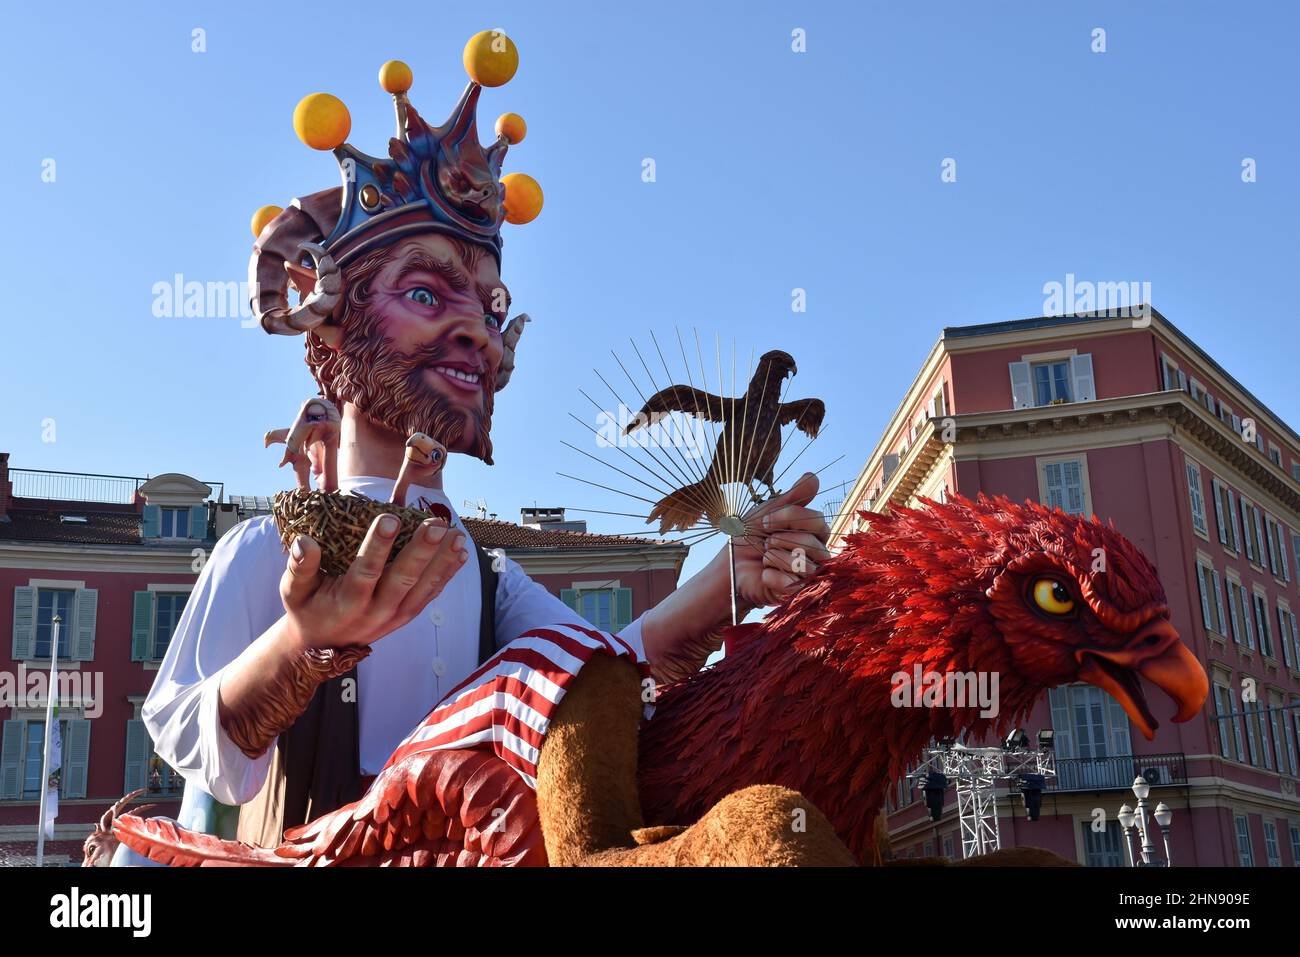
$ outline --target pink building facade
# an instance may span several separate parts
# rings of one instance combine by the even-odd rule
[[[1211,676],[1211,697],[1200,715],[1181,725],[1163,721],[1153,742],[1131,729],[1123,708],[1097,688],[1083,684],[1056,689],[1037,706],[1024,727],[1032,740],[1039,729],[1053,729],[1058,775],[1044,795],[1040,821],[1029,822],[1018,794],[998,794],[1001,844],[1044,846],[1088,866],[1122,866],[1125,853],[1115,815],[1121,805],[1135,803],[1129,787],[1139,773],[1152,783],[1151,804],[1162,801],[1171,808],[1174,864],[1190,866],[1300,866],[1300,633],[1300,437],[1168,320],[1152,310],[1149,318],[1070,316],[945,329],[851,490],[830,508],[834,538],[862,525],[856,509],[918,504],[918,498],[988,493],[1040,502],[1115,523],[1157,565],[1177,629]],[[890,796],[892,847],[903,856],[962,855],[953,795],[940,822],[930,821],[920,795],[901,781]],[[1094,828],[1100,812],[1111,826]]]
[[[228,499],[216,486],[176,473],[145,479],[10,469],[7,453],[0,453],[0,621],[11,625],[9,640],[0,644],[0,858],[22,862],[35,850],[45,716],[45,676],[49,669],[53,616],[62,617],[58,667],[62,675],[58,700],[63,762],[55,838],[46,842],[47,863],[80,863],[82,842],[106,807],[124,794],[143,786],[160,814],[177,814],[184,781],[156,757],[140,712],[183,606],[215,541],[238,522],[265,509],[266,499]],[[616,632],[675,589],[688,549],[679,544],[586,533],[584,522],[565,522],[562,510],[525,510],[519,524],[487,518],[463,519],[477,545],[502,551],[539,582],[598,627]]]

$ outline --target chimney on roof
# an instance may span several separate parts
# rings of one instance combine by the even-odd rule
[[[520,524],[524,527],[547,531],[567,531],[584,533],[588,530],[586,520],[566,521],[564,508],[542,508],[534,507],[521,509],[521,520]]]
[[[12,483],[9,477],[9,471],[8,460],[11,453],[5,452],[0,452],[0,522],[9,522],[8,509],[10,505],[12,496]]]

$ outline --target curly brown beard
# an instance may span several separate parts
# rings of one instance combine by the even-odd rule
[[[308,335],[306,361],[324,396],[341,408],[347,401],[373,423],[405,437],[416,431],[427,434],[451,450],[460,451],[493,464],[490,433],[497,371],[490,369],[483,372],[484,410],[468,411],[456,406],[426,383],[425,372],[449,351],[438,341],[414,353],[398,352],[380,330],[380,316],[369,309],[369,283],[390,259],[388,249],[382,249],[344,270],[347,293],[339,323],[344,333],[340,349],[330,349],[316,336]]]

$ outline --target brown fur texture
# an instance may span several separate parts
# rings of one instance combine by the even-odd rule
[[[635,666],[623,659],[597,655],[585,666],[558,707],[540,757],[537,782],[538,809],[549,862],[552,866],[852,866],[854,860],[823,814],[797,792],[777,786],[758,785],[727,795],[690,827],[643,827],[636,774],[637,738],[641,715],[640,678]]]

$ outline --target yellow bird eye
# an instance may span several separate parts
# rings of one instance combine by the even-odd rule
[[[1057,615],[1068,614],[1074,610],[1075,604],[1068,591],[1063,584],[1053,578],[1040,578],[1034,584],[1032,594],[1035,602],[1040,609],[1050,614]]]

